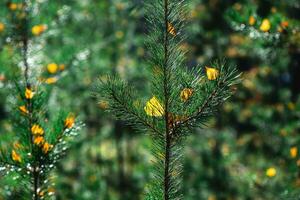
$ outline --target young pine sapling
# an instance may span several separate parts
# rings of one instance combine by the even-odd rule
[[[37,200],[42,199],[48,199],[54,193],[50,173],[68,147],[69,139],[77,134],[79,126],[75,124],[75,118],[73,114],[61,113],[54,117],[50,115],[46,108],[48,103],[49,92],[45,89],[44,84],[39,82],[36,78],[32,76],[34,70],[32,65],[29,61],[32,54],[31,48],[34,44],[35,39],[44,33],[47,27],[44,25],[35,25],[31,24],[32,3],[25,1],[22,3],[10,3],[8,6],[10,19],[11,19],[9,28],[7,28],[6,41],[11,41],[5,45],[10,45],[15,51],[21,53],[14,56],[21,59],[17,61],[21,67],[21,75],[16,77],[14,81],[15,85],[15,89],[11,90],[14,97],[12,101],[13,106],[12,111],[13,118],[12,119],[14,136],[10,146],[5,145],[1,145],[0,154],[0,172],[7,174],[11,174],[21,188],[20,193],[16,192],[12,193],[12,198]]]
[[[149,33],[148,50],[152,56],[149,59],[149,64],[152,75],[151,83],[152,93],[148,101],[143,102],[139,99],[136,91],[128,84],[118,78],[109,76],[105,80],[101,79],[95,90],[96,94],[100,100],[106,100],[109,105],[108,110],[118,118],[125,121],[140,131],[146,133],[150,133],[153,139],[153,147],[152,151],[155,156],[155,176],[146,199],[155,199],[162,200],[181,199],[180,188],[180,181],[182,146],[182,142],[185,137],[192,132],[191,128],[200,127],[215,113],[219,106],[232,95],[233,91],[232,87],[239,82],[240,75],[235,67],[228,66],[223,62],[216,62],[210,67],[197,67],[193,69],[186,69],[184,61],[185,54],[180,47],[181,42],[184,38],[183,30],[184,24],[183,20],[186,16],[186,2],[183,0],[151,0],[147,5],[147,16]]]

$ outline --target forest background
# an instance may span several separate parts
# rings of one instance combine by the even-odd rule
[[[296,0],[252,0],[248,1],[240,0],[189,0],[187,26],[184,31],[187,37],[180,47],[188,52],[186,61],[189,67],[198,66],[202,68],[212,65],[211,60],[225,58],[228,63],[236,65],[243,74],[242,83],[237,87],[234,97],[222,105],[216,117],[211,119],[204,129],[200,129],[185,141],[182,181],[184,198],[189,200],[200,199],[214,200],[221,199],[298,199],[300,183],[300,163],[298,151],[300,144],[299,130],[300,102],[299,96],[300,86],[300,2]],[[58,111],[58,107],[71,111],[84,126],[74,140],[63,160],[52,174],[54,184],[53,189],[56,199],[74,199],[85,200],[95,199],[128,200],[141,199],[151,178],[151,140],[146,136],[136,132],[130,127],[108,115],[105,111],[109,104],[98,100],[91,95],[92,87],[99,77],[103,77],[109,74],[116,74],[133,85],[145,94],[140,98],[147,98],[148,87],[147,83],[148,69],[146,41],[147,25],[145,18],[144,2],[140,0],[91,0],[77,1],[65,0],[57,1],[38,0],[32,1],[34,6],[30,26],[44,25],[45,29],[40,33],[32,32],[35,43],[29,60],[35,75],[46,84],[49,95],[48,108],[52,114]],[[15,77],[21,73],[20,60],[9,38],[14,34],[10,16],[20,8],[12,8],[10,3],[19,4],[23,1],[4,2],[0,1],[0,146],[8,145],[16,133],[12,130],[12,122],[10,116],[18,110],[10,106],[15,97],[11,89]],[[13,177],[0,174],[0,199],[15,199],[14,195],[23,191]],[[57,70],[52,69],[56,64]]]

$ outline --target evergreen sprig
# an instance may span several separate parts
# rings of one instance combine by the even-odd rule
[[[8,4],[8,9],[11,9],[11,26],[17,28],[12,34],[12,39],[11,43],[21,54],[19,62],[22,67],[23,74],[15,80],[15,89],[11,91],[15,97],[13,103],[12,113],[13,113],[12,123],[15,136],[10,146],[1,147],[0,152],[0,171],[10,174],[19,181],[19,185],[24,193],[17,194],[18,199],[31,199],[36,200],[43,199],[47,199],[55,192],[51,182],[50,173],[59,160],[64,154],[68,146],[69,138],[75,136],[78,132],[79,124],[75,123],[75,116],[62,112],[56,117],[50,116],[47,110],[48,99],[49,95],[43,84],[32,77],[33,71],[29,61],[31,54],[30,48],[34,43],[34,39],[43,33],[46,29],[45,25],[33,25],[30,23],[33,3],[25,0],[21,3],[13,3]]]
[[[232,87],[239,82],[239,74],[235,67],[227,66],[224,61],[213,63],[213,67],[206,67],[206,77],[203,69],[198,67],[191,70],[186,68],[184,60],[185,54],[180,48],[181,41],[184,39],[183,28],[186,15],[186,2],[183,0],[157,0],[147,3],[147,19],[149,26],[149,36],[147,46],[151,55],[149,58],[150,68],[153,75],[151,82],[153,96],[147,103],[142,103],[138,98],[137,92],[133,88],[123,81],[115,77],[108,77],[97,85],[95,92],[99,99],[107,101],[109,105],[108,111],[114,114],[117,118],[122,119],[142,132],[150,132],[153,139],[153,147],[152,151],[155,156],[155,176],[146,199],[181,199],[180,190],[180,174],[182,169],[180,159],[182,155],[182,139],[189,133],[191,128],[201,126],[206,122],[207,118],[213,115],[217,110],[220,104],[229,98],[233,92]]]

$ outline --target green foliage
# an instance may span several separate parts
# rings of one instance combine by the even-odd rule
[[[66,138],[69,149],[48,175],[54,199],[80,199],[135,200],[149,198],[162,199],[163,184],[154,175],[162,173],[161,163],[164,159],[158,153],[165,150],[155,143],[161,140],[149,136],[159,135],[149,127],[154,121],[158,132],[164,133],[164,117],[147,116],[144,108],[153,96],[163,105],[162,75],[160,62],[163,58],[161,50],[164,38],[161,33],[164,29],[162,9],[152,9],[139,0],[96,0],[74,1],[30,0],[27,31],[30,39],[28,53],[31,83],[39,83],[32,89],[38,89],[41,112],[36,112],[38,122],[42,124],[48,139],[56,138],[70,110],[85,124],[81,135]],[[188,0],[181,8],[185,14],[179,17],[171,23],[177,33],[170,45],[184,53],[172,54],[172,60],[177,62],[171,76],[173,106],[170,110],[175,114],[187,113],[192,114],[214,88],[217,82],[207,80],[205,66],[216,68],[224,63],[215,64],[212,60],[226,57],[225,70],[235,65],[244,75],[231,100],[219,105],[210,116],[206,116],[196,123],[181,127],[177,145],[180,157],[177,162],[179,173],[179,191],[186,200],[202,199],[206,200],[239,199],[297,199],[299,187],[299,72],[299,0],[249,0],[222,1],[218,0]],[[24,93],[22,41],[16,44],[24,26],[22,15],[22,0],[0,1],[0,144],[4,158],[11,161],[11,149],[23,130],[17,123],[26,123],[26,117],[20,113],[19,106],[23,105],[21,97]],[[29,199],[19,179],[14,179],[20,173],[12,172],[5,174],[5,170],[0,172],[0,199],[20,199],[22,195]],[[114,105],[116,109],[125,109],[106,95],[112,87],[105,84],[117,84],[114,91],[131,112],[104,112]],[[100,77],[106,91],[96,90],[100,100],[90,95],[90,87]],[[46,25],[47,30],[37,36],[32,33],[34,25]],[[188,95],[194,89],[188,101],[182,102],[181,93],[185,88]],[[270,28],[260,29],[264,19],[269,19]],[[48,69],[50,63],[58,68],[51,73]],[[250,16],[254,16],[254,25],[249,24]],[[129,122],[121,121],[122,117],[131,118]],[[28,183],[30,177],[24,177],[22,182]],[[17,3],[16,9],[12,10],[11,3]],[[173,116],[176,122],[181,116]],[[19,84],[20,92],[14,86]],[[150,15],[154,11],[161,14]],[[119,119],[111,118],[115,114]],[[198,84],[194,81],[200,79]],[[146,23],[145,16],[149,19]]]
[[[49,97],[49,91],[45,90],[38,80],[34,77],[30,76],[33,72],[30,60],[32,54],[31,45],[34,45],[34,37],[38,36],[46,30],[46,25],[36,25],[29,29],[33,5],[27,1],[23,1],[16,3],[8,3],[8,9],[10,9],[9,18],[9,23],[13,29],[8,29],[6,41],[11,40],[10,43],[20,54],[20,58],[17,62],[21,64],[20,74],[13,74],[13,78],[11,82],[15,82],[14,88],[10,94],[13,98],[11,110],[12,116],[12,128],[11,132],[15,134],[8,143],[8,145],[1,147],[0,162],[1,171],[8,175],[12,174],[13,180],[18,181],[17,189],[21,191],[16,193],[12,198],[25,199],[48,199],[53,193],[53,188],[50,173],[59,160],[66,151],[69,142],[69,138],[77,135],[78,131],[78,125],[74,126],[75,118],[64,113],[55,116],[50,114],[46,109]]]

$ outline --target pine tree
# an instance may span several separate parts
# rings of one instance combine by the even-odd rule
[[[69,141],[71,137],[75,136],[78,131],[79,126],[75,124],[75,115],[62,112],[56,116],[52,116],[47,109],[48,99],[50,95],[49,90],[44,81],[40,82],[34,75],[38,73],[30,61],[34,52],[33,47],[38,37],[45,33],[48,27],[44,24],[32,25],[32,11],[35,5],[33,2],[26,0],[21,3],[8,3],[7,6],[9,10],[9,28],[7,28],[7,38],[3,41],[9,41],[7,45],[11,45],[19,55],[14,55],[21,60],[17,60],[21,68],[21,75],[15,74],[15,78],[10,82],[14,82],[15,87],[11,92],[15,97],[12,103],[12,118],[14,138],[10,145],[5,145],[1,146],[0,155],[0,167],[1,171],[12,175],[19,185],[21,189],[19,193],[14,194],[12,198],[23,199],[47,199],[54,194],[54,189],[50,174],[52,170],[59,160],[64,154],[69,145]],[[48,71],[58,70],[56,65],[48,66]]]
[[[185,53],[180,48],[181,42],[184,38],[183,28],[186,15],[186,2],[183,0],[157,0],[147,3],[147,18],[149,30],[149,36],[147,44],[150,53],[149,62],[150,70],[152,74],[151,84],[152,94],[147,102],[143,102],[139,99],[136,91],[127,83],[119,78],[110,76],[101,79],[95,90],[95,92],[99,99],[107,101],[109,105],[108,110],[119,119],[125,120],[130,125],[142,132],[151,134],[153,145],[152,151],[155,157],[155,177],[149,188],[147,199],[181,199],[180,184],[181,162],[182,150],[185,137],[190,133],[193,128],[199,127],[203,127],[207,119],[213,115],[217,110],[219,105],[229,98],[233,92],[232,87],[239,82],[239,74],[235,68],[231,66],[227,66],[224,61],[214,62],[211,67],[198,67],[191,69],[186,69],[184,61]]]

